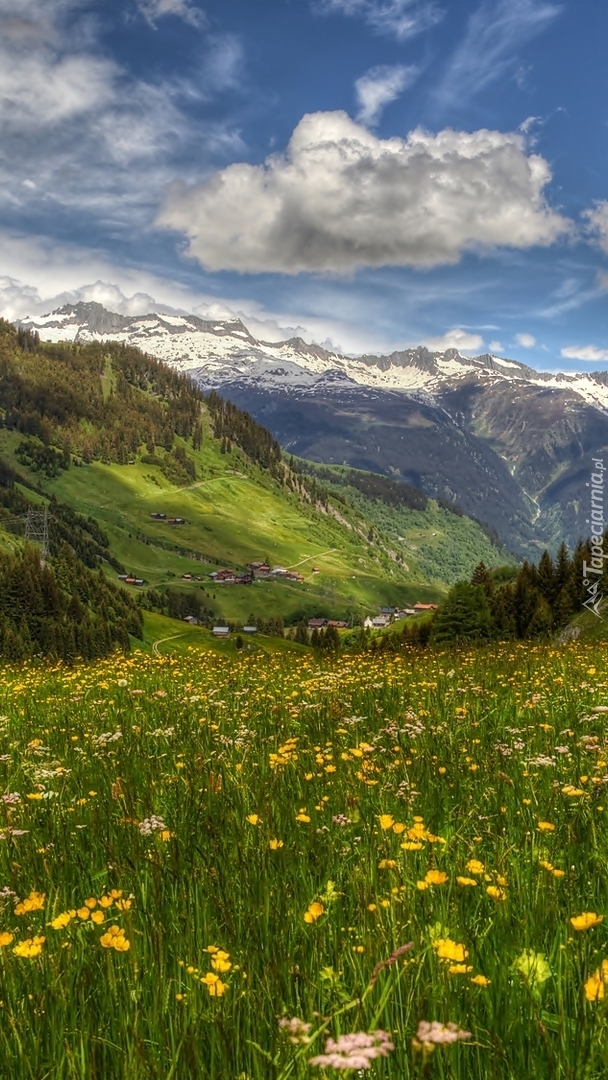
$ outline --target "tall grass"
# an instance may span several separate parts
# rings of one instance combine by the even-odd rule
[[[141,654],[72,669],[35,666],[3,670],[0,733],[0,1076],[17,1080],[162,1080],[282,1080],[333,1074],[308,1065],[330,1036],[379,1029],[389,1032],[396,1049],[371,1065],[369,1076],[452,1080],[598,1079],[607,1075],[606,1004],[601,964],[608,954],[608,844],[608,735],[604,713],[591,710],[608,702],[605,646],[559,648],[512,645],[467,653],[343,658],[321,665],[306,656],[252,656],[235,661],[196,652],[161,660]],[[427,1052],[411,1045],[421,1020],[454,1022],[471,1038]],[[278,1022],[295,1016],[311,1024],[309,1046],[290,1044]],[[586,911],[599,916],[588,930],[576,930],[570,920]],[[371,976],[379,962],[410,941],[413,948]],[[111,926],[122,948],[103,947]],[[23,957],[20,942],[45,937]]]

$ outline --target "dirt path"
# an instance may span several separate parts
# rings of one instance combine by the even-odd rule
[[[312,561],[320,559],[322,557],[331,553],[337,552],[341,549],[333,548],[318,554],[314,555],[304,558],[298,562],[287,567],[284,569],[290,570],[302,565],[308,561]]]
[[[185,631],[181,633],[177,633],[166,637],[165,638],[156,640],[153,644],[153,652],[155,656],[160,657],[161,655],[158,649],[159,645],[171,640],[184,636]]]

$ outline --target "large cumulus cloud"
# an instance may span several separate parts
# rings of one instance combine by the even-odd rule
[[[271,156],[264,165],[235,164],[215,173],[203,183],[189,187],[178,183],[171,188],[156,223],[184,234],[189,239],[188,252],[210,270],[296,273],[304,271],[348,272],[360,266],[395,265],[425,267],[457,262],[464,252],[507,246],[520,249],[550,244],[569,229],[569,222],[548,204],[543,190],[551,178],[549,164],[538,154],[529,153],[522,134],[484,130],[468,133],[446,129],[434,135],[417,128],[406,138],[380,139],[340,111],[305,115],[294,131],[285,155]]]

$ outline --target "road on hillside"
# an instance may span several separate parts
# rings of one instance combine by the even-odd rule
[[[328,554],[333,553],[339,552],[340,549],[334,548],[317,554],[312,555],[302,559],[298,562],[287,567],[284,569],[290,570],[302,565],[305,562],[313,560],[317,560]]]
[[[155,656],[160,657],[161,655],[158,649],[158,646],[168,641],[184,636],[185,632],[181,632],[170,635],[162,639],[156,640],[153,644],[153,652]]]

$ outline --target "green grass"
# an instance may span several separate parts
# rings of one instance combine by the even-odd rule
[[[167,656],[180,655],[196,650],[213,653],[219,656],[238,657],[241,651],[246,655],[259,653],[272,654],[296,654],[305,655],[309,652],[307,648],[289,640],[258,634],[251,636],[244,634],[232,633],[227,641],[216,638],[210,630],[197,626],[191,626],[185,623],[154,612],[144,612],[144,650],[158,656]],[[236,640],[240,636],[243,643],[242,650],[237,649]],[[133,640],[133,644],[137,647],[139,643]]]
[[[210,606],[222,618],[245,621],[252,610],[259,618],[282,614],[287,619],[320,614],[340,616],[349,612],[365,615],[386,604],[397,605],[436,599],[446,590],[435,580],[428,580],[415,563],[404,569],[387,552],[386,542],[366,542],[369,525],[357,510],[346,511],[348,526],[312,507],[251,464],[239,450],[223,455],[208,431],[201,452],[187,451],[197,464],[197,481],[180,489],[168,481],[157,466],[138,463],[131,465],[93,463],[71,469],[50,480],[15,463],[19,472],[85,515],[92,515],[108,531],[112,551],[128,569],[154,586],[176,584],[186,572],[204,578]],[[306,580],[300,584],[272,581],[256,583],[253,589],[238,587],[211,588],[207,575],[219,565],[243,568],[251,561],[263,560],[302,572]],[[21,437],[4,429],[0,430],[0,453],[10,460]],[[175,527],[151,519],[153,511],[187,519],[187,525]]]
[[[2,780],[0,861],[0,1076],[18,1080],[186,1080],[294,1080],[327,1075],[307,1064],[330,1036],[379,1029],[389,1032],[395,1049],[372,1064],[369,1076],[395,1080],[602,1080],[606,1076],[608,996],[594,976],[608,956],[607,723],[597,706],[608,706],[607,646],[575,643],[559,648],[511,644],[469,652],[350,656],[320,664],[310,653],[225,655],[190,647],[158,658],[144,651],[73,669],[44,665],[2,669]],[[411,1044],[421,1020],[457,1023],[471,1038],[426,1054]],[[277,1020],[296,1016],[311,1026],[309,1046],[289,1044]],[[148,646],[182,625],[153,616],[146,626]],[[590,929],[576,930],[571,918],[593,912]],[[376,966],[411,941],[412,948],[389,966]],[[28,957],[23,941],[44,938]],[[120,949],[109,948],[111,925]]]
[[[207,579],[215,565],[243,567],[251,561],[266,559],[273,564],[296,569],[306,577],[304,583],[258,582],[252,595],[248,589],[229,587],[216,590],[215,602],[208,584],[208,606],[228,620],[245,620],[253,609],[259,618],[280,614],[289,619],[320,614],[342,616],[351,613],[366,615],[385,605],[395,606],[441,599],[446,583],[469,574],[481,557],[490,565],[502,559],[473,521],[447,513],[431,501],[425,513],[391,508],[363,498],[355,489],[344,489],[355,507],[336,506],[347,524],[317,510],[272,480],[237,449],[223,455],[208,428],[201,452],[187,448],[197,467],[197,481],[186,487],[175,487],[152,464],[106,465],[96,462],[82,468],[74,467],[50,480],[19,465],[17,470],[84,514],[94,516],[109,533],[112,551],[130,571],[144,578],[153,586],[175,584],[186,572]],[[10,460],[21,438],[18,433],[0,430],[0,453]],[[185,526],[173,527],[151,519],[150,514],[156,511],[188,520]],[[373,542],[367,542],[370,522],[381,532]],[[405,566],[393,558],[398,552],[405,558]]]

